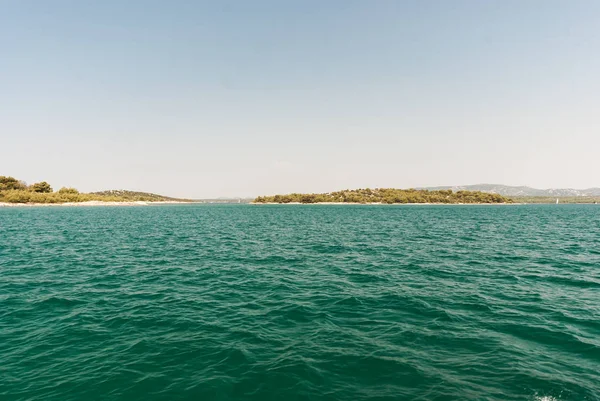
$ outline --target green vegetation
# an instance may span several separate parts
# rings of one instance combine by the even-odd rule
[[[51,185],[44,181],[42,182],[36,183],[30,186],[29,189],[30,191],[38,193],[52,193],[53,191]]]
[[[13,190],[24,190],[27,188],[26,184],[22,181],[20,181],[12,177],[2,176],[0,176],[0,191]]]
[[[144,201],[148,202],[157,201],[190,201],[186,199],[181,199],[169,197],[164,196],[150,193],[132,191],[122,190],[107,190],[109,191],[96,192],[90,193],[90,195],[101,197],[116,198],[120,199],[124,201]]]
[[[51,186],[46,181],[33,184],[29,186],[24,182],[16,179],[12,177],[0,176],[0,202],[13,203],[56,203],[79,202],[93,201],[116,202],[129,202],[142,201],[146,202],[165,201],[184,201],[181,199],[177,199],[149,193],[120,190],[107,191],[90,193],[80,193],[77,189],[73,188],[64,187],[54,193]]]
[[[487,193],[476,191],[464,191],[440,190],[434,191],[410,189],[405,190],[401,189],[378,188],[374,189],[343,190],[335,192],[319,194],[304,194],[294,193],[286,195],[262,196],[255,199],[253,203],[303,203],[307,204],[314,203],[380,203],[391,204],[424,203],[456,204],[463,203],[485,203],[489,204],[496,203],[513,203],[512,199],[496,194]]]
[[[64,187],[57,191],[61,194],[79,194],[79,192],[77,189],[68,187]]]

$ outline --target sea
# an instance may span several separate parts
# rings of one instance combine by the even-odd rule
[[[42,207],[0,208],[0,401],[134,400],[349,400],[600,400],[600,205],[205,205],[201,204],[121,207]]]

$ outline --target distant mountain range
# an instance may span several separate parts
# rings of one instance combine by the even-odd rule
[[[475,184],[477,185],[454,186],[444,186],[421,188],[431,190],[451,189],[454,191],[464,190],[473,191],[479,191],[498,194],[510,197],[572,197],[595,196],[600,196],[600,188],[579,189],[565,188],[539,189],[523,186],[513,186],[490,184]]]

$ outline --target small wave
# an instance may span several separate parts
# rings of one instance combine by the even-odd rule
[[[33,302],[37,305],[47,307],[70,307],[84,303],[83,301],[75,299],[65,298],[67,297],[55,296],[54,295]]]
[[[600,214],[594,209],[574,207],[459,208],[439,206],[428,208],[332,208],[310,207],[281,209],[204,205],[180,207],[82,209],[54,208],[0,216],[0,247],[15,250],[6,263],[0,262],[0,399],[80,400],[93,398],[161,400],[204,399],[240,400],[307,399],[322,401],[390,399],[423,400],[471,400],[590,401],[600,399],[600,317],[598,232],[589,227],[600,227]],[[60,242],[34,241],[41,233],[63,236]]]

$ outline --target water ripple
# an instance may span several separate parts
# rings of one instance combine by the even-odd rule
[[[600,400],[600,208],[589,206],[299,206],[200,205],[135,208],[7,208],[0,211],[0,400],[10,400],[411,400]]]

